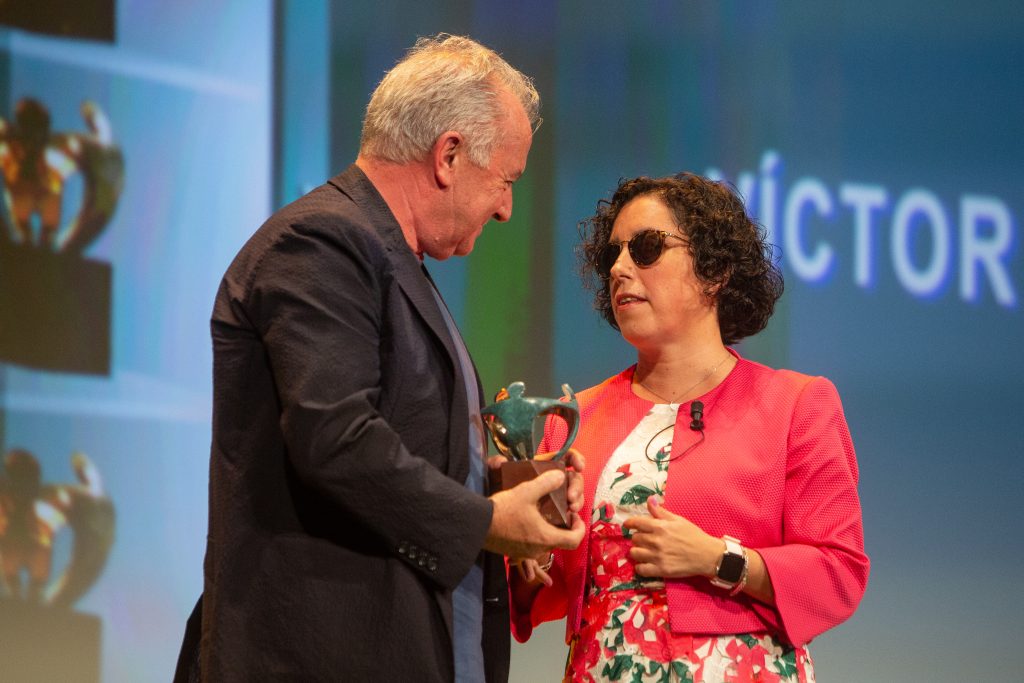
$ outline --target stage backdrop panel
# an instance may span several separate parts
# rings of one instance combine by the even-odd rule
[[[0,271],[0,302],[14,302],[15,321],[0,314],[0,354],[12,348],[34,354],[0,360],[0,453],[9,463],[0,470],[8,485],[35,461],[42,492],[36,510],[41,531],[33,548],[53,561],[42,598],[31,597],[31,558],[0,600],[0,626],[15,624],[26,642],[0,651],[0,671],[19,672],[19,680],[157,681],[171,678],[185,621],[201,589],[206,526],[211,360],[208,320],[219,279],[239,246],[269,213],[271,202],[272,7],[270,2],[173,3],[117,2],[115,37],[110,43],[71,39],[3,29],[0,34],[4,78],[0,116],[8,123],[2,143],[20,145],[17,114],[30,99],[49,115],[50,137],[45,156],[50,180],[61,178],[59,226],[53,239],[45,239],[45,210],[30,218],[26,237],[5,201],[2,244],[23,264],[39,262],[48,279],[28,277],[15,281],[16,269]],[[37,601],[58,602],[62,623],[34,620],[23,608]],[[8,200],[23,190],[15,176],[4,176]]]
[[[1018,672],[1015,650],[1024,630],[1013,608],[1022,603],[1019,492],[1024,482],[1024,369],[1016,353],[1024,344],[1021,230],[1024,145],[1024,8],[1006,0],[968,6],[952,2],[768,3],[454,0],[450,2],[117,2],[113,43],[0,29],[0,157],[25,140],[9,127],[27,98],[49,115],[62,209],[58,231],[48,238],[42,203],[27,236],[4,200],[0,262],[26,243],[62,256],[45,257],[60,287],[58,311],[89,310],[53,340],[35,328],[32,345],[17,334],[45,313],[18,293],[32,278],[5,268],[0,277],[0,447],[11,463],[0,476],[35,472],[46,489],[45,521],[53,529],[48,600],[74,599],[66,614],[85,615],[73,643],[101,648],[98,668],[84,652],[80,672],[108,681],[168,680],[186,618],[202,585],[210,406],[209,314],[219,278],[233,255],[270,212],[348,165],[355,157],[363,108],[376,83],[417,37],[443,31],[473,35],[534,76],[543,100],[542,117],[525,176],[517,184],[513,221],[488,226],[471,258],[428,263],[467,339],[489,395],[512,380],[524,380],[532,393],[556,394],[562,381],[582,390],[633,362],[633,350],[594,313],[575,273],[576,226],[623,177],[696,171],[733,181],[776,245],[788,288],[768,329],[739,348],[749,358],[833,379],[842,396],[859,457],[867,545],[874,564],[867,595],[854,618],[811,644],[821,680],[1009,680]],[[512,681],[558,680],[564,662],[563,623],[554,623],[513,649]],[[0,603],[0,625],[25,622],[10,596]],[[77,271],[109,272],[85,285]],[[39,626],[40,643],[58,627]]]

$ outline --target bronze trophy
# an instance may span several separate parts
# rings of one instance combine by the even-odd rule
[[[97,102],[85,101],[80,109],[87,131],[53,131],[49,108],[31,97],[19,100],[12,119],[0,118],[0,248],[0,357],[0,363],[13,363],[41,370],[99,375],[111,374],[112,264],[87,255],[91,246],[98,240],[116,213],[125,182],[125,158],[114,138],[111,123]],[[80,184],[80,192],[64,191]]]
[[[574,441],[579,425],[579,413],[575,395],[568,384],[561,385],[565,400],[524,396],[525,386],[522,382],[515,382],[499,392],[494,403],[481,410],[483,420],[499,453],[509,460],[499,467],[488,470],[491,491],[505,490],[532,479],[551,469],[565,470],[565,464],[561,459]],[[534,436],[535,419],[552,414],[565,421],[567,428],[566,440],[558,450],[550,453],[538,454]],[[563,528],[571,527],[567,499],[567,485],[563,486],[539,500],[540,513],[553,525]]]
[[[71,463],[77,482],[47,483],[40,460],[30,451],[14,447],[0,458],[0,583],[0,668],[2,680],[31,681],[73,680],[84,683],[101,680],[102,622],[98,616],[74,609],[74,605],[100,579],[115,539],[116,516],[113,502],[105,491],[99,469],[83,452],[72,453]],[[71,535],[68,553],[54,551],[63,536]]]

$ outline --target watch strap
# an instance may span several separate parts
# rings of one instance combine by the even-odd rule
[[[726,535],[722,537],[726,547],[716,566],[715,575],[709,580],[714,586],[725,589],[734,590],[738,585],[741,591],[746,581],[748,569],[748,561],[746,553],[739,540],[733,537]]]

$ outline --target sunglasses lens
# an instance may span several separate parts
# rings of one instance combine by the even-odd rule
[[[631,257],[638,266],[645,267],[651,266],[657,261],[661,254],[664,242],[664,234],[654,230],[644,230],[633,236],[628,243]]]
[[[621,244],[608,244],[602,249],[599,259],[599,267],[600,271],[605,277],[609,276],[611,268],[613,267],[621,251]]]
[[[657,230],[648,229],[636,233],[627,243],[630,257],[637,266],[648,267],[654,264],[659,258],[663,250],[665,242],[665,233]],[[623,243],[608,243],[600,253],[598,266],[603,277],[609,277],[611,269],[619,257]]]

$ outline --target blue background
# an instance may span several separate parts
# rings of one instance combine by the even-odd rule
[[[0,447],[25,447],[41,458],[46,481],[71,481],[70,453],[80,449],[95,461],[118,511],[117,539],[106,572],[78,606],[104,622],[104,681],[168,680],[186,617],[202,584],[210,405],[209,313],[220,276],[241,244],[272,210],[345,167],[355,156],[362,110],[377,81],[419,34],[466,33],[493,47],[537,80],[544,119],[517,193],[514,222],[488,227],[473,256],[432,266],[483,373],[486,392],[523,375],[529,387],[589,386],[633,362],[633,350],[594,314],[573,270],[577,225],[622,177],[692,170],[734,180],[780,247],[787,291],[768,329],[739,348],[749,358],[831,378],[840,390],[858,453],[867,548],[873,563],[868,593],[855,617],[812,643],[820,681],[952,681],[1017,679],[1024,599],[1021,493],[1024,488],[1024,370],[1022,366],[1024,270],[1019,221],[1024,212],[1024,9],[1018,2],[517,2],[220,2],[120,2],[114,45],[53,38],[0,29],[0,49],[6,69],[5,119],[22,96],[44,102],[58,130],[83,130],[77,107],[86,98],[98,101],[126,158],[127,183],[114,219],[88,256],[113,264],[113,371],[109,377],[83,377],[0,365]],[[1010,231],[996,266],[1006,277],[1001,301],[990,270],[978,269],[975,296],[960,291],[967,222],[962,209],[978,197],[1006,211],[1004,224],[978,223],[974,243],[987,244]],[[513,653],[513,681],[557,680],[565,658],[561,623],[543,628]],[[887,198],[871,215],[870,280],[858,282],[854,213],[840,198],[852,186],[872,186]],[[929,291],[914,291],[896,265],[903,253],[918,276],[926,271],[944,234],[950,251]],[[897,206],[922,192],[942,210],[941,226],[918,212],[895,242]],[[832,266],[819,277],[808,276],[798,264],[824,244],[832,251]],[[795,187],[823,190],[831,210],[793,204]],[[517,312],[495,315],[486,293],[497,288],[500,279]]]

